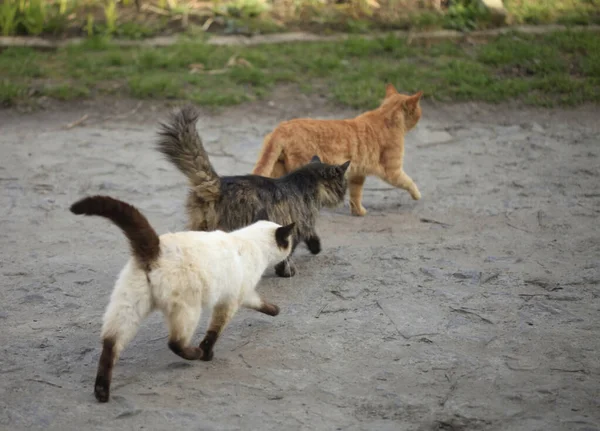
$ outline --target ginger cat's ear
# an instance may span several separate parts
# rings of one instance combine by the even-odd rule
[[[311,159],[310,163],[314,163],[316,162],[321,163],[321,160],[318,155],[314,155]]]
[[[404,105],[410,110],[414,110],[423,94],[423,92],[419,91],[405,100]]]
[[[393,84],[389,83],[386,86],[386,91],[385,96],[386,98],[399,93],[397,91]]]

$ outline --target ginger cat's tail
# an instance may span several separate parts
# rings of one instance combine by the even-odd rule
[[[275,168],[275,164],[277,163],[282,152],[282,147],[274,137],[274,133],[270,133],[264,139],[260,154],[258,159],[252,172],[253,175],[258,175],[268,177],[279,176],[274,172]]]
[[[169,124],[161,124],[161,129],[159,133],[160,138],[158,142],[157,149],[166,156],[168,160],[176,166],[183,174],[187,176],[196,195],[206,201],[215,201],[220,195],[220,179],[213,167],[203,146],[202,141],[196,130],[196,124],[199,114],[192,105],[187,105],[174,115]]]
[[[129,240],[133,255],[143,269],[149,271],[160,254],[160,242],[159,237],[146,218],[138,209],[131,205],[116,199],[106,196],[93,196],[84,198],[71,205],[70,210],[73,213],[79,215],[98,215],[109,219],[121,229]]]

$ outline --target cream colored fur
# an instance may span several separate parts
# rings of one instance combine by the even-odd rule
[[[220,231],[206,232],[183,232],[160,235],[160,255],[147,274],[132,258],[120,273],[105,314],[102,335],[102,339],[113,339],[115,343],[114,361],[116,360],[124,347],[134,336],[142,320],[153,310],[160,310],[165,315],[169,328],[169,340],[179,340],[183,345],[188,345],[194,333],[203,310],[227,310],[224,316],[214,316],[218,311],[213,312],[213,318],[224,319],[221,330],[240,307],[259,309],[264,303],[255,289],[265,269],[270,265],[284,260],[291,252],[291,245],[284,249],[279,248],[275,239],[275,232],[279,225],[266,221],[260,221],[245,228],[229,233]]]

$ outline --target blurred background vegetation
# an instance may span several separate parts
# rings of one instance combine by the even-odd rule
[[[0,0],[0,34],[4,36],[29,35],[52,37],[109,35],[115,37],[133,39],[184,32],[196,35],[204,33],[239,34],[247,35],[300,30],[322,33],[341,31],[360,34],[376,30],[403,29],[429,30],[438,29],[470,30],[488,28],[494,24],[478,0],[94,0]],[[600,23],[600,0],[505,0],[505,6],[509,14],[508,21],[513,24],[544,24],[548,23],[585,24]]]
[[[460,101],[498,102],[512,100],[539,106],[570,105],[600,102],[600,32],[571,29],[540,35],[512,32],[483,40],[472,35],[453,41],[399,37],[384,32],[373,38],[365,38],[360,34],[389,29],[435,30],[440,29],[473,30],[498,25],[498,21],[476,0],[157,0],[0,0],[0,32],[4,35],[37,35],[48,37],[84,36],[83,42],[48,51],[24,47],[0,48],[0,105],[43,106],[49,100],[72,100],[105,96],[141,99],[186,100],[205,106],[223,106],[266,98],[277,85],[292,85],[295,91],[326,95],[332,102],[360,109],[368,109],[379,105],[387,81],[393,83],[404,93],[423,91],[426,99],[445,102]],[[540,24],[547,23],[578,24],[600,23],[600,0],[505,0],[509,24]],[[219,46],[206,43],[206,33],[235,34],[254,34],[296,30],[328,33],[339,31],[355,33],[345,40],[325,42]],[[170,47],[133,46],[125,47],[115,44],[115,39],[134,39],[167,34],[179,34]]]

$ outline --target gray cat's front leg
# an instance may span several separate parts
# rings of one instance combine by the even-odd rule
[[[307,246],[310,252],[314,255],[319,254],[321,250],[321,243],[320,239],[316,233],[313,233],[310,237],[306,238],[304,242]]]

